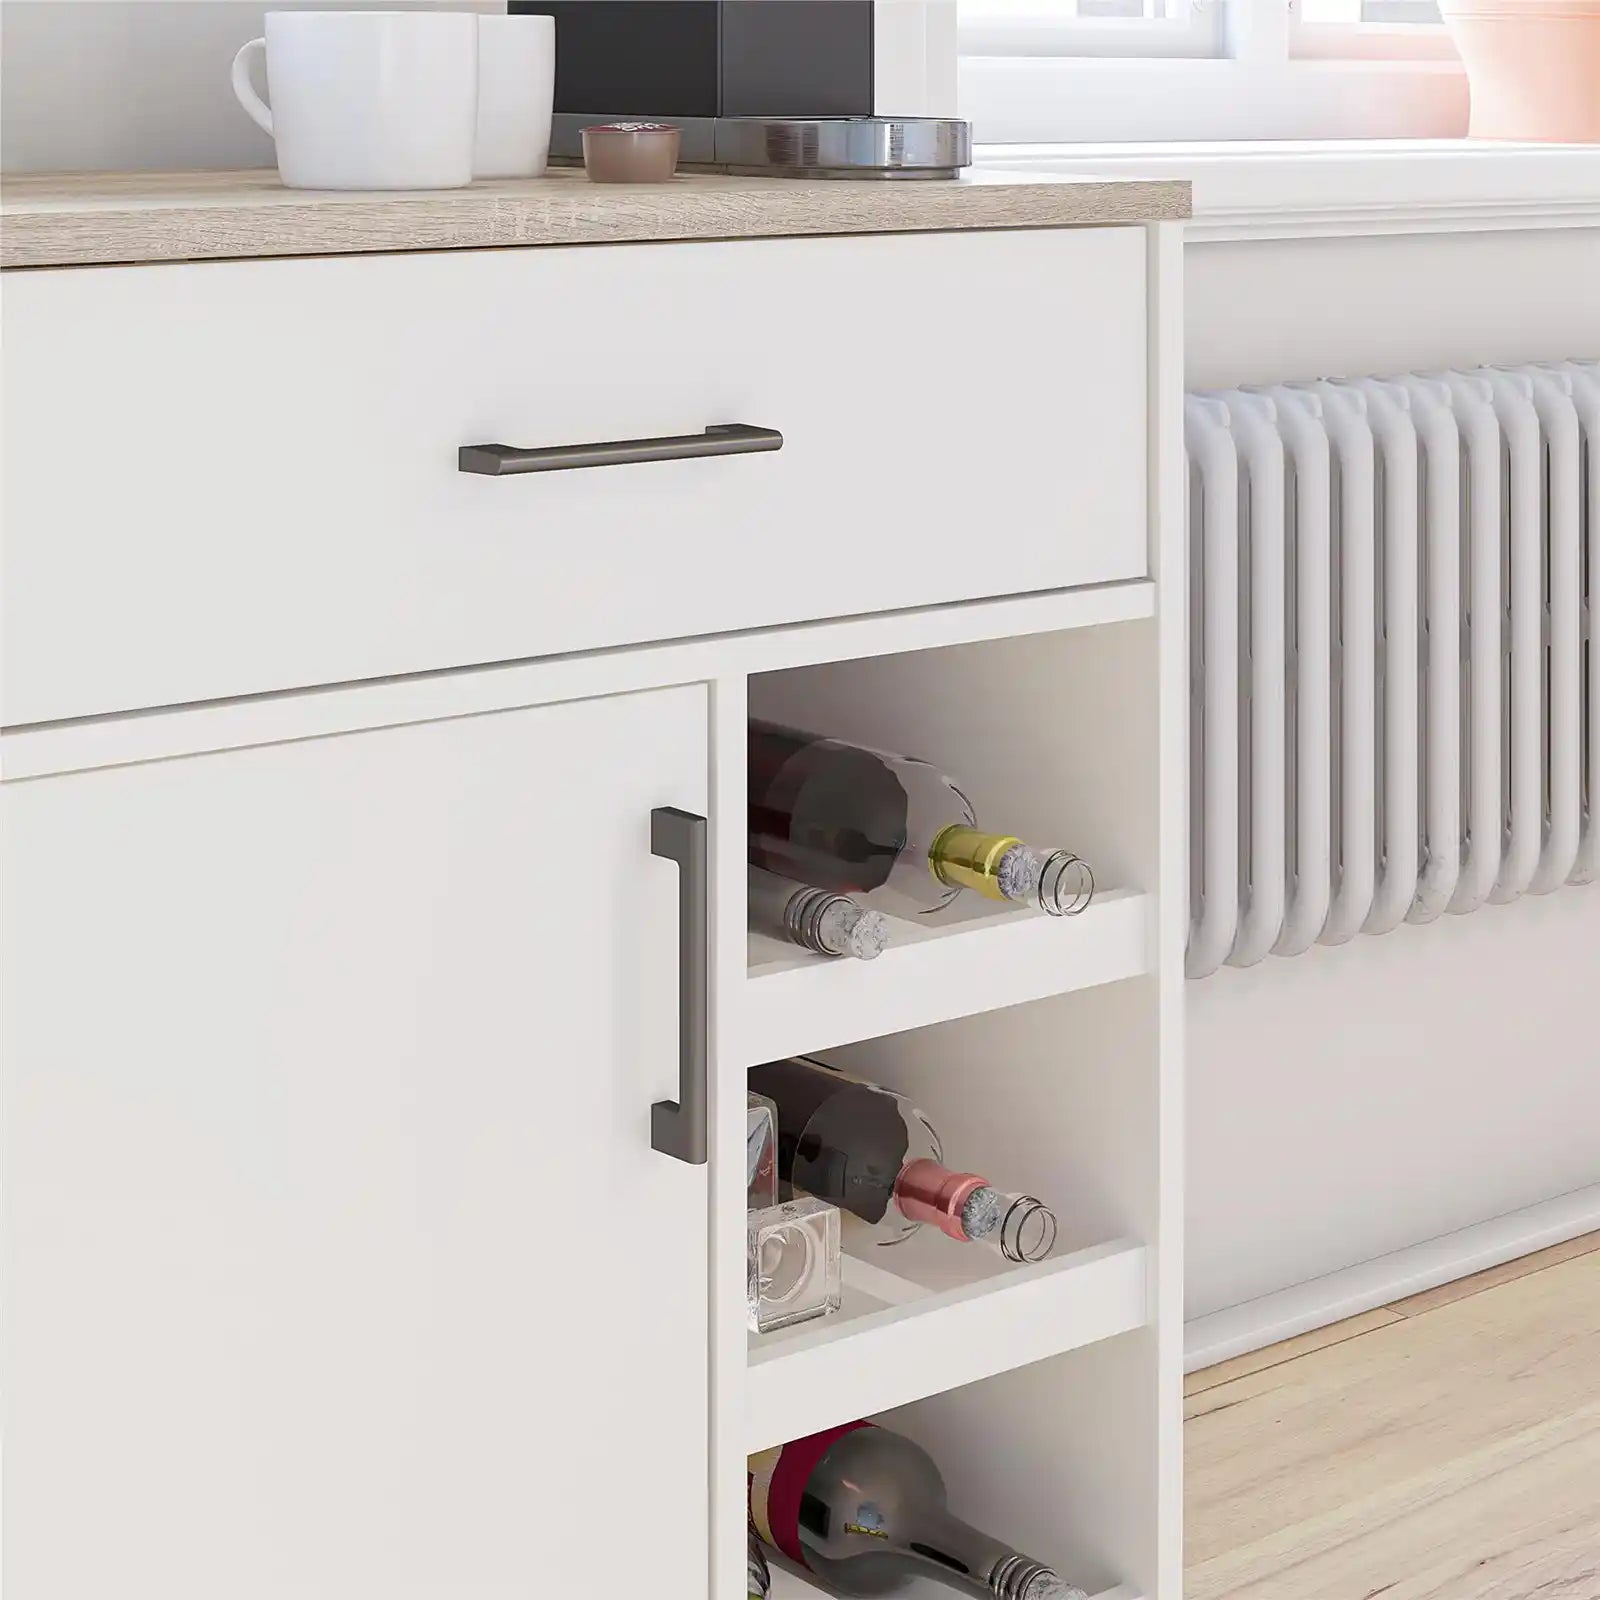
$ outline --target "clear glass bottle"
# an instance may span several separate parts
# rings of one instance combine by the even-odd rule
[[[770,1100],[758,1093],[747,1093],[747,1211],[767,1208],[778,1204],[778,1182],[776,1162],[777,1108]]]
[[[1029,905],[1056,916],[1082,911],[1093,895],[1093,876],[1084,861],[1064,850],[1040,851],[1014,836],[980,831],[971,803],[951,779],[925,762],[753,719],[748,727],[749,859],[758,868],[902,915],[925,915],[942,909],[965,887],[993,899]]]
[[[889,924],[883,913],[863,908],[846,895],[801,884],[751,866],[748,875],[748,918],[750,926],[820,955],[871,960],[880,955],[889,942]]]
[[[1066,1583],[1054,1570],[951,1515],[944,1483],[935,1461],[916,1444],[889,1429],[858,1421],[757,1454],[748,1461],[749,1513],[753,1527],[767,1543],[847,1596],[893,1595],[916,1579],[932,1580],[977,1600],[1088,1600],[1083,1591]]]
[[[747,1600],[769,1600],[772,1584],[765,1553],[755,1530],[752,1525],[747,1531]]]
[[[842,1209],[848,1242],[895,1245],[930,1223],[957,1241],[984,1243],[1015,1263],[1044,1259],[1056,1241],[1057,1221],[1051,1209],[1032,1195],[998,1190],[976,1173],[954,1171],[944,1164],[940,1138],[926,1116],[906,1097],[809,1058],[792,1058],[750,1068],[749,1086],[777,1106],[779,1196],[809,1195]]]
[[[747,1318],[750,1331],[764,1333],[837,1312],[842,1304],[841,1214],[838,1209],[812,1197],[797,1197],[768,1208],[747,1212]]]

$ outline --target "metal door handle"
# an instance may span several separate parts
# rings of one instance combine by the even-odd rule
[[[489,475],[504,475],[772,451],[782,448],[783,435],[776,430],[741,424],[713,425],[698,434],[525,449],[497,443],[464,446],[459,449],[458,465],[461,472]]]
[[[679,868],[679,1098],[652,1104],[652,1148],[691,1165],[701,1165],[707,1162],[708,965],[708,819],[671,807],[659,807],[651,812],[651,854],[675,861]]]

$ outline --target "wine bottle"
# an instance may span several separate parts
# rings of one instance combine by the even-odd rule
[[[1082,911],[1093,894],[1093,876],[1086,864],[1066,850],[1039,851],[1014,836],[980,831],[971,803],[952,780],[928,763],[753,719],[748,727],[749,861],[770,872],[904,915],[938,912],[965,887],[993,899],[1030,905],[1056,916]]]
[[[753,867],[749,871],[748,900],[750,925],[821,955],[872,960],[881,954],[889,940],[888,921],[881,912],[865,909],[845,895],[787,880]]]
[[[1055,1571],[954,1517],[948,1510],[945,1484],[933,1459],[910,1439],[860,1420],[751,1456],[747,1481],[750,1519],[763,1541],[848,1596],[891,1595],[916,1578],[931,1579],[978,1600],[1087,1600],[1083,1590],[1066,1584]]]
[[[793,1058],[751,1067],[748,1086],[777,1105],[779,1196],[810,1195],[843,1211],[847,1237],[878,1245],[898,1244],[927,1223],[959,1241],[986,1243],[1012,1262],[1033,1262],[1049,1254],[1058,1228],[1053,1211],[1032,1195],[999,1191],[976,1173],[953,1171],[944,1165],[940,1138],[927,1117],[902,1095],[808,1058]]]
[[[771,1593],[771,1579],[768,1564],[760,1541],[754,1527],[750,1526],[747,1533],[747,1600],[768,1600]]]

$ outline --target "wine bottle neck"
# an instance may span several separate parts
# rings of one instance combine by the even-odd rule
[[[947,885],[972,889],[989,898],[1000,900],[1008,898],[1001,886],[1001,863],[1011,850],[1020,846],[1023,841],[1013,836],[984,832],[974,827],[958,824],[943,828],[934,838],[929,848],[929,863],[935,877]]]
[[[1049,1207],[1032,1195],[998,1190],[977,1174],[955,1172],[929,1157],[908,1162],[895,1181],[894,1204],[910,1222],[933,1225],[957,1241],[985,1244],[1016,1264],[1040,1261],[1052,1251],[1057,1235],[1057,1220]]]
[[[980,1600],[1071,1600],[1075,1594],[1082,1600],[1082,1592],[1066,1587],[1052,1570],[945,1511],[925,1513],[897,1552],[916,1570],[937,1577],[944,1585]]]
[[[987,1180],[975,1173],[953,1171],[935,1159],[923,1158],[906,1163],[895,1182],[894,1197],[899,1209],[910,1221],[932,1225],[958,1241],[967,1242],[972,1236],[965,1225],[965,1214],[974,1197],[988,1187]]]
[[[950,886],[971,888],[991,899],[1029,905],[1055,916],[1075,914],[1088,906],[1094,890],[1093,873],[1081,859],[1065,850],[1039,851],[1013,836],[985,833],[971,826],[953,825],[940,830],[929,848],[929,864],[935,878]]]

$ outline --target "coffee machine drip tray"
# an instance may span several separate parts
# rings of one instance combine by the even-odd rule
[[[965,121],[941,118],[860,116],[807,118],[721,117],[714,119],[712,164],[723,171],[743,175],[825,178],[950,179],[971,162],[970,125]]]

